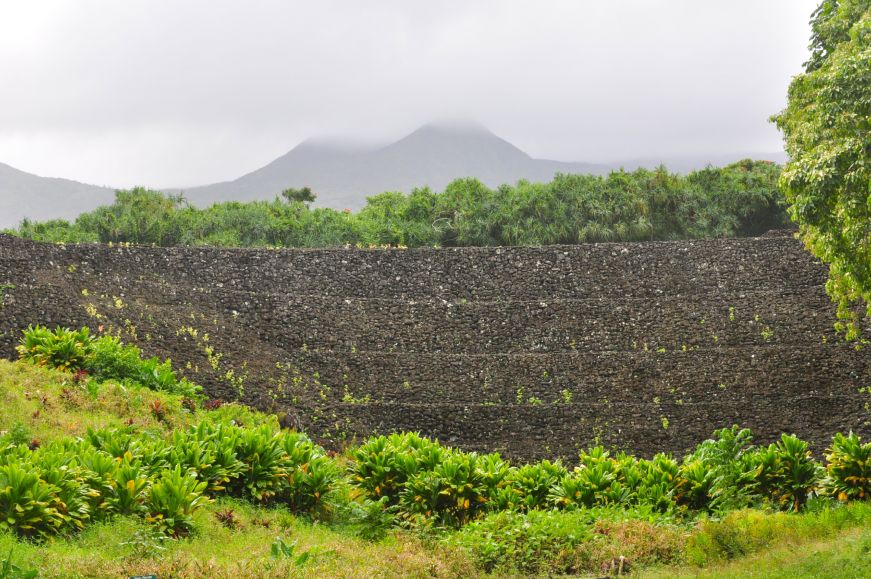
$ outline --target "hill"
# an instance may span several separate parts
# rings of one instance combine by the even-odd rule
[[[387,191],[409,192],[416,187],[428,186],[438,192],[456,178],[474,177],[491,187],[524,179],[534,182],[549,182],[558,173],[606,174],[621,167],[628,170],[665,164],[673,171],[683,173],[709,165],[722,166],[746,157],[781,162],[785,160],[783,153],[746,153],[731,155],[710,155],[649,157],[604,164],[558,161],[534,158],[511,143],[480,126],[469,124],[427,124],[398,141],[378,148],[353,146],[340,142],[310,139],[264,166],[234,180],[184,189],[167,189],[166,192],[182,193],[196,206],[204,207],[223,201],[270,200],[286,188],[309,186],[318,194],[317,205],[337,209],[360,209],[365,203],[366,197]],[[64,179],[40,177],[0,163],[0,228],[16,226],[24,217],[39,221],[61,218],[70,219],[112,201],[114,190]]]
[[[401,139],[383,147],[370,149],[314,140],[306,141],[265,166],[232,181],[185,189],[183,194],[196,205],[203,206],[220,201],[270,199],[288,187],[310,186],[318,195],[318,205],[339,209],[358,209],[365,205],[365,197],[387,191],[408,191],[424,185],[438,192],[456,178],[474,177],[491,187],[524,179],[535,182],[548,182],[558,173],[604,174],[622,168],[654,167],[663,163],[680,172],[703,168],[710,164],[725,164],[750,157],[783,162],[784,154],[729,155],[647,158],[603,164],[558,161],[534,158],[511,143],[483,127],[472,124],[427,124]]]
[[[454,126],[429,124],[421,127],[398,141],[376,149],[353,148],[345,145],[314,140],[306,141],[267,165],[235,180],[184,190],[185,196],[195,204],[203,206],[217,201],[269,199],[288,187],[309,186],[318,193],[318,204],[329,207],[358,209],[365,204],[365,197],[386,191],[409,191],[415,187],[426,185],[435,190],[441,190],[454,178],[475,177],[491,187],[524,179],[535,181],[549,181],[556,172],[607,174],[608,166],[583,163],[568,163],[535,159],[515,146],[482,127],[470,125]]]
[[[66,179],[42,177],[19,170],[0,162],[0,228],[16,226],[21,219],[27,217],[34,220],[42,220],[62,218],[72,219],[82,212],[111,202],[114,196],[113,189],[78,182]]]

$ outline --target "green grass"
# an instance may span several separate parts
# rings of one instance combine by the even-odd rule
[[[679,577],[792,579],[804,578],[857,579],[871,577],[871,529],[849,528],[825,539],[799,540],[781,540],[777,545],[754,554],[722,564],[704,568],[671,568],[654,570],[641,574],[642,577]]]
[[[361,539],[360,526],[340,506],[350,504],[345,486],[331,515],[317,523],[294,515],[284,507],[262,507],[243,500],[220,498],[194,513],[194,534],[177,540],[159,538],[143,519],[123,517],[88,525],[82,532],[36,544],[0,532],[0,569],[11,551],[14,565],[38,570],[40,577],[120,577],[149,574],[165,577],[444,577],[559,575],[600,576],[623,556],[634,574],[647,577],[871,577],[871,502],[839,504],[830,500],[812,500],[800,515],[751,510],[734,511],[721,519],[696,519],[679,514],[659,514],[647,508],[599,508],[568,511],[495,512],[456,531],[428,528],[387,530],[376,540]],[[188,409],[180,397],[113,383],[78,383],[72,374],[0,359],[0,431],[42,443],[84,435],[89,427],[123,427],[165,435],[198,422],[208,414],[214,419],[252,425],[274,419],[232,403],[215,410]],[[293,549],[293,556],[273,558],[272,546],[278,537]],[[150,411],[156,400],[164,410],[160,418]],[[230,526],[219,519],[232,511]]]
[[[455,577],[477,575],[474,566],[459,550],[439,545],[426,545],[407,533],[394,532],[378,543],[368,542],[324,525],[314,524],[298,519],[283,509],[264,509],[239,501],[221,501],[199,511],[195,515],[197,531],[192,537],[178,540],[157,540],[148,526],[139,519],[121,518],[108,523],[90,525],[81,534],[40,545],[24,543],[9,535],[0,535],[0,553],[6,554],[14,548],[14,562],[21,567],[39,569],[41,577],[73,578],[82,577],[122,577],[133,575],[155,574],[159,577],[180,576],[194,578],[226,577],[238,579],[268,577]],[[295,553],[309,552],[309,558],[300,567],[291,559],[277,560],[270,557],[270,548],[277,536],[289,543],[296,542]],[[214,513],[232,508],[239,522],[238,529],[229,529],[219,522]]]
[[[37,366],[20,361],[0,360],[0,433],[18,430],[32,440],[45,443],[65,437],[82,437],[89,428],[118,428],[130,426],[137,430],[163,434],[195,424],[206,411],[192,411],[184,407],[181,397],[162,393],[136,386],[124,386],[111,381],[100,384],[93,381],[77,382],[73,374]],[[264,421],[267,417],[238,404],[225,404],[219,410],[208,412],[249,425]],[[160,420],[152,410],[159,403],[163,414]]]

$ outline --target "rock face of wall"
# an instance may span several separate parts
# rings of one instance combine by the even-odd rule
[[[0,235],[0,285],[4,296],[0,313],[0,355],[12,357],[21,330],[31,324],[102,327],[140,345],[147,353],[169,358],[213,397],[236,399],[285,415],[285,424],[300,426],[333,446],[375,432],[415,430],[467,449],[497,450],[516,458],[568,457],[595,441],[647,455],[664,450],[680,453],[708,436],[713,429],[736,423],[753,428],[759,442],[774,440],[781,432],[795,432],[822,450],[834,432],[851,430],[871,436],[864,387],[871,385],[871,349],[856,350],[833,336],[833,308],[824,292],[825,270],[789,235],[747,239],[511,248],[372,250],[246,250],[45,245]]]

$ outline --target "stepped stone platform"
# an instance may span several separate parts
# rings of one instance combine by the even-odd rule
[[[871,437],[870,394],[859,391],[871,385],[871,351],[844,343],[833,333],[834,309],[824,291],[826,271],[788,232],[758,238],[537,247],[359,250],[165,248],[40,244],[0,234],[0,355],[13,358],[21,330],[32,324],[98,327],[139,345],[147,354],[171,358],[184,375],[203,385],[210,397],[239,400],[279,414],[286,425],[304,429],[327,445],[338,447],[374,433],[411,429],[466,449],[497,450],[512,458],[571,457],[594,441],[647,456],[659,451],[683,452],[720,427],[739,424],[753,428],[758,443],[772,441],[782,432],[797,433],[822,452],[834,432],[852,430]]]

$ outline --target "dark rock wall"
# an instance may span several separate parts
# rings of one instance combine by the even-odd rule
[[[186,376],[204,385],[211,396],[242,401],[284,415],[286,424],[302,427],[333,446],[376,432],[414,429],[465,449],[498,450],[518,458],[569,456],[595,441],[647,455],[663,450],[681,452],[708,436],[713,429],[735,423],[752,427],[759,441],[771,441],[782,432],[796,432],[822,450],[835,430],[871,434],[865,387],[871,385],[870,354],[839,341],[833,333],[833,308],[824,292],[825,269],[787,235],[748,239],[512,248],[373,250],[246,250],[43,245],[0,235],[0,283],[4,296],[0,313],[0,355],[12,357],[21,330],[31,324],[101,327],[141,346],[149,354],[170,357]]]

